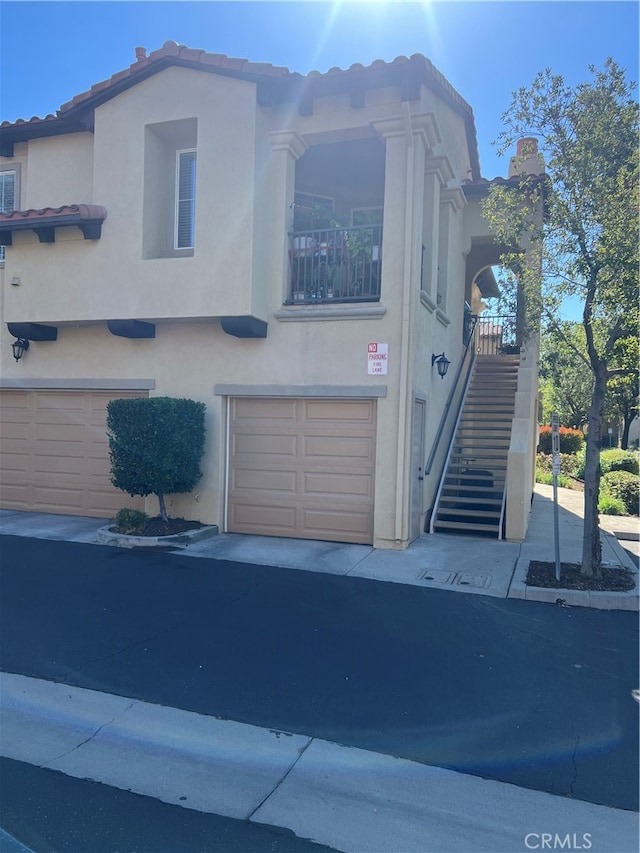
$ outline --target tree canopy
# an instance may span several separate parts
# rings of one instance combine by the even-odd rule
[[[552,327],[577,358],[585,359],[592,377],[585,473],[585,518],[582,570],[585,575],[600,575],[601,549],[598,524],[599,444],[607,383],[615,377],[630,376],[629,364],[621,362],[621,352],[630,352],[638,338],[638,212],[639,208],[638,103],[624,70],[609,58],[602,69],[590,68],[590,79],[573,87],[548,69],[538,74],[531,85],[514,91],[509,109],[502,116],[504,127],[497,144],[501,153],[511,150],[517,139],[537,139],[546,164],[547,180],[533,178],[522,171],[521,179],[492,186],[483,208],[498,240],[508,248],[501,260],[511,272],[512,282],[525,296],[529,330],[536,330],[539,317],[543,326]],[[570,295],[581,300],[584,349],[578,350],[557,319],[561,302]],[[519,158],[524,162],[531,153],[525,145]],[[542,206],[545,216],[536,216]]]

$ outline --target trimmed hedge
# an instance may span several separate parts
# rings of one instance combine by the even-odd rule
[[[602,475],[613,471],[625,471],[637,475],[639,472],[638,454],[632,452],[614,448],[600,451],[600,471]],[[576,476],[584,480],[585,466],[585,455],[583,451],[579,458],[579,465],[576,471]]]
[[[627,471],[611,471],[602,475],[601,482],[601,492],[614,498],[619,499],[623,503],[627,513],[633,515],[639,515],[640,495],[640,480],[638,476]]]
[[[574,454],[580,451],[584,443],[584,436],[581,431],[564,427],[559,427],[560,453]],[[552,453],[552,430],[550,426],[541,426],[539,433],[539,441],[538,448],[541,453]]]
[[[639,466],[638,457],[634,452],[614,448],[610,449],[602,450],[600,454],[600,466],[602,474],[614,471],[626,471],[637,475],[639,472]]]
[[[161,516],[166,521],[164,495],[189,492],[201,478],[200,461],[204,451],[205,429],[204,422],[205,404],[187,399],[167,397],[112,399],[107,406],[107,423],[113,485],[131,495],[157,494],[159,500]]]

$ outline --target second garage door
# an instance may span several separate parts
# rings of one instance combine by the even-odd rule
[[[0,394],[0,506],[5,508],[98,517],[109,517],[122,507],[144,508],[143,498],[133,498],[111,485],[108,440],[106,430],[106,404],[113,397],[143,396],[139,393],[111,391],[3,390]]]
[[[235,398],[230,400],[228,530],[232,532],[370,544],[373,539],[374,481],[376,424],[376,402],[368,399],[278,398]]]

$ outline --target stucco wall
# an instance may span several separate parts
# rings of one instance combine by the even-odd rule
[[[207,451],[204,478],[191,495],[172,497],[171,513],[223,525],[225,474],[225,398],[214,394],[214,385],[355,386],[386,394],[378,399],[374,545],[401,548],[408,538],[411,449],[410,420],[414,395],[427,399],[425,457],[429,453],[462,351],[464,284],[463,201],[457,186],[470,167],[462,120],[430,94],[410,106],[400,104],[398,90],[386,89],[367,94],[363,109],[351,109],[347,95],[318,100],[311,116],[301,116],[285,106],[267,110],[257,106],[253,83],[171,67],[102,104],[96,111],[95,134],[39,140],[29,165],[30,198],[47,205],[81,201],[104,205],[109,210],[100,241],[84,240],[78,229],[57,229],[55,244],[40,244],[32,232],[20,233],[7,254],[6,279],[20,275],[19,287],[5,286],[0,352],[10,351],[6,322],[37,322],[59,326],[57,343],[34,343],[19,364],[3,358],[3,378],[13,382],[57,379],[62,386],[105,379],[152,380],[152,395],[188,396],[207,404]],[[385,137],[385,195],[381,301],[356,320],[356,307],[283,312],[288,277],[288,244],[296,160],[309,144],[372,136],[378,131]],[[198,153],[195,246],[192,257],[144,258],[145,126],[195,121]],[[430,268],[446,268],[446,302],[426,307],[420,296],[425,210],[436,211],[439,228],[442,203],[447,207],[448,241],[431,240],[441,254]],[[436,156],[449,158],[441,205],[424,189],[425,160],[434,155],[424,135],[411,136],[409,110],[435,113],[442,142]],[[237,339],[224,333],[216,317],[251,314],[269,322],[267,339]],[[154,340],[131,340],[110,335],[105,320],[129,318],[157,322]],[[74,187],[88,196],[68,199],[69,184],[46,170],[49,152],[54,163],[80,158]],[[366,347],[371,341],[389,344],[388,375],[368,376]],[[444,351],[452,363],[447,378],[440,380],[430,355]],[[424,482],[424,511],[428,509],[437,484],[435,473]]]

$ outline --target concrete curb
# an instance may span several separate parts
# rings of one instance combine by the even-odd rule
[[[211,538],[218,535],[219,530],[217,525],[210,526],[171,535],[154,537],[129,535],[112,532],[109,526],[99,528],[97,532],[97,543],[125,548],[154,548],[169,547],[178,549],[185,548],[191,543]]]
[[[552,589],[528,586],[525,582],[530,560],[537,559],[526,553],[518,559],[507,597],[530,601],[585,607],[596,609],[635,611],[639,611],[639,572],[629,557],[613,536],[602,531],[603,536],[610,537],[610,543],[618,558],[617,568],[626,568],[632,573],[635,583],[635,589],[622,592],[604,592],[582,590]]]
[[[541,829],[563,838],[585,828],[593,853],[626,853],[637,850],[637,815],[632,812],[482,778],[290,732],[270,729],[11,673],[0,673],[0,708],[4,727],[0,751],[9,758],[130,791],[181,807],[279,827],[346,853],[369,851],[402,851],[406,853],[458,853],[471,850],[498,853],[525,853],[532,848],[526,841]]]

